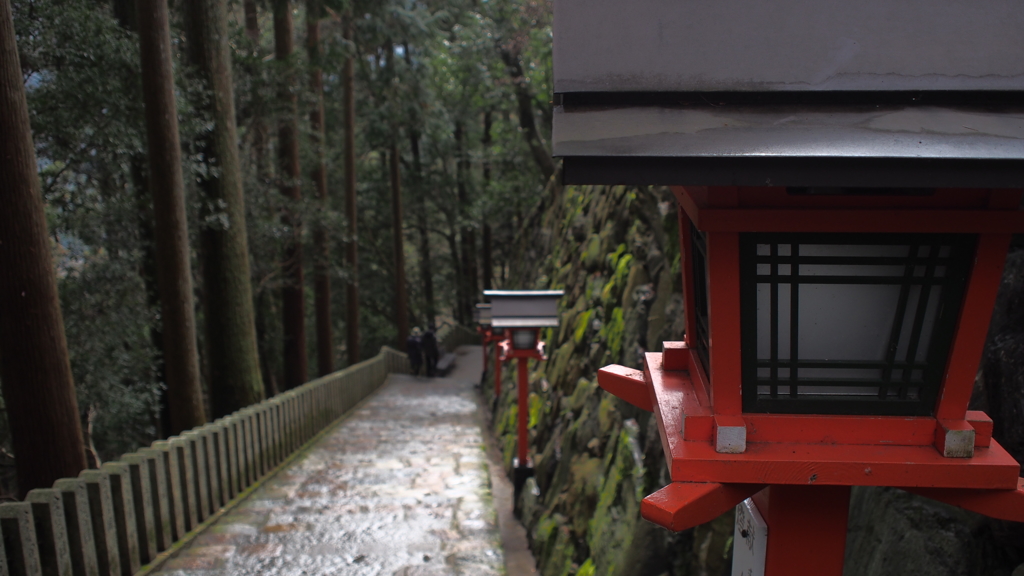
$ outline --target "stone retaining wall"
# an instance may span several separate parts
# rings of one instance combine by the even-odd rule
[[[343,414],[382,385],[390,372],[409,373],[407,355],[385,346],[376,357],[291,390],[203,426],[164,440],[94,470],[84,470],[78,477],[58,480],[52,488],[31,490],[23,502],[0,504],[0,576],[132,576],[267,474]],[[445,327],[437,336],[442,347],[452,349],[473,332],[461,326]]]

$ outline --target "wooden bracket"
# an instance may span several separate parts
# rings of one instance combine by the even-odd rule
[[[742,501],[763,489],[765,485],[755,484],[726,484],[710,482],[703,483],[673,482],[643,499],[641,503],[641,515],[644,519],[673,531],[682,531],[710,521],[729,511]]]
[[[966,416],[966,421],[975,429],[975,447],[989,447],[991,443],[994,424],[990,417],[982,411],[967,411]]]
[[[1017,522],[1024,522],[1024,478],[1019,478],[1017,490],[994,490],[939,488],[902,488],[906,491],[994,518]]]
[[[653,402],[651,396],[650,389],[645,380],[644,372],[619,365],[610,365],[598,370],[598,382],[601,388],[634,406],[649,412],[653,412]]]

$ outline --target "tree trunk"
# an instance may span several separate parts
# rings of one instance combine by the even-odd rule
[[[343,71],[343,87],[345,143],[344,150],[345,190],[345,203],[348,228],[348,237],[346,245],[346,257],[348,277],[346,283],[346,321],[347,353],[349,366],[360,361],[358,285],[358,249],[355,156],[354,54],[349,54],[345,61]],[[345,19],[344,37],[350,44],[354,39],[354,19],[350,12]]]
[[[301,199],[297,117],[297,94],[292,88],[294,81],[293,69],[290,62],[294,47],[292,13],[290,0],[275,0],[273,5],[274,17],[275,58],[287,67],[285,84],[281,86],[279,98],[285,105],[278,127],[279,183],[280,192],[290,201],[284,212],[283,221],[290,234],[285,241],[282,276],[284,281],[282,292],[285,388],[290,389],[297,387],[308,381],[308,369],[305,330],[303,257],[302,252],[302,224],[297,212]]]
[[[213,416],[220,417],[262,400],[263,393],[256,342],[244,200],[238,154],[226,4],[224,0],[184,0],[189,58],[199,71],[210,92],[208,115],[214,125],[202,143],[204,155],[214,170],[200,182],[206,198],[202,244],[205,253],[203,272],[204,277],[206,341],[208,346],[209,384]]]
[[[395,310],[398,339],[398,348],[402,350],[409,335],[409,320],[404,251],[403,217],[398,146],[393,141],[390,153],[390,171],[393,237],[394,264],[395,268]]]
[[[408,296],[405,265],[404,242],[404,223],[402,202],[400,160],[398,144],[399,133],[397,120],[392,119],[390,149],[387,155],[389,159],[388,174],[391,191],[391,210],[393,233],[393,245],[395,313],[395,319],[397,335],[397,348],[402,350],[409,335],[409,321]],[[395,45],[388,39],[385,50],[388,55],[387,61],[386,78],[389,86],[385,95],[391,106],[396,106],[397,97],[392,87],[396,84],[397,74]]]
[[[277,383],[275,366],[272,365],[270,349],[272,345],[267,324],[268,320],[275,312],[273,297],[270,290],[265,289],[256,294],[255,311],[255,323],[260,362],[260,368],[264,385],[264,393],[266,397],[276,396],[279,392]]]
[[[424,293],[424,306],[426,318],[426,325],[433,329],[436,328],[436,313],[429,238],[429,232],[427,220],[425,193],[422,188],[422,166],[419,143],[419,133],[415,130],[410,130],[409,134],[411,151],[413,159],[413,193],[416,200],[416,217],[419,239],[418,246],[420,262],[420,275]]]
[[[481,274],[483,290],[488,290],[492,289],[493,266],[492,262],[491,229],[488,215],[485,213],[482,228],[482,274]],[[492,143],[492,112],[488,109],[484,114],[484,126],[482,139],[483,155],[482,171],[484,191],[485,196],[488,196],[491,178],[490,147]]]
[[[461,266],[459,244],[458,240],[457,225],[452,225],[449,230],[449,234],[446,234],[446,239],[448,243],[452,261],[452,269],[456,272],[455,276],[456,280],[456,304],[453,315],[456,322],[461,324],[465,324],[466,320],[463,316],[465,295],[464,294],[464,283],[460,271]]]
[[[0,211],[0,268],[3,272],[0,291],[0,379],[12,438],[19,491],[22,496],[31,489],[51,486],[56,479],[76,476],[86,465],[84,443],[58,295],[25,93],[9,0],[0,0],[0,111],[0,197],[4,206]]]
[[[551,178],[555,171],[555,164],[537,128],[533,110],[533,97],[528,88],[519,54],[500,47],[499,52],[513,81],[517,104],[517,112],[522,133],[531,151],[532,156],[540,169],[546,183]]]
[[[316,188],[320,211],[323,216],[330,210],[323,146],[325,139],[323,86],[321,65],[322,51],[320,43],[320,20],[323,0],[307,0],[307,49],[310,66],[310,88],[315,101],[309,115],[311,138],[315,161],[311,176]],[[314,236],[315,255],[314,274],[314,284],[318,374],[323,376],[333,372],[333,341],[331,321],[331,289],[329,272],[330,254],[327,232],[322,223],[318,223]]]
[[[266,150],[268,139],[267,131],[261,113],[262,105],[256,105],[251,120],[252,143],[258,180],[264,184],[270,181],[272,174],[270,164],[267,160]],[[245,33],[250,42],[255,55],[260,53],[260,33],[257,4],[255,0],[244,0],[243,5],[245,24]],[[258,101],[262,99],[257,90],[253,99]]]
[[[246,34],[250,41],[258,46],[260,35],[256,0],[243,0],[243,7],[245,22],[245,28]]]
[[[255,296],[255,322],[258,352],[265,397],[274,397],[279,392],[276,369],[272,364],[273,353],[272,347],[276,345],[276,340],[272,342],[268,332],[267,322],[276,309],[269,288],[262,288]],[[257,177],[262,187],[268,185],[273,176],[271,163],[267,159],[267,145],[269,138],[262,115],[262,105],[258,104],[254,109],[250,122],[250,130]],[[254,54],[261,54],[259,16],[256,0],[243,0],[243,9],[245,21],[245,32]],[[254,100],[262,100],[258,90],[253,95]]]
[[[471,225],[468,210],[470,203],[468,196],[467,182],[469,175],[469,162],[465,147],[464,129],[461,121],[456,121],[455,134],[457,150],[457,166],[456,171],[459,221],[461,226],[460,233],[461,244],[462,280],[464,288],[464,298],[462,302],[462,322],[467,322],[471,319],[474,303],[478,301],[478,288],[476,264],[475,231]]]
[[[147,156],[141,153],[131,155],[130,162],[131,179],[136,201],[136,216],[139,234],[140,265],[139,275],[143,282],[147,308],[154,310],[161,308],[161,291],[159,287],[158,274],[159,264],[157,254],[153,192],[147,181],[146,168]],[[158,413],[154,415],[157,422],[157,437],[166,438],[176,434],[172,429],[172,421],[163,329],[163,322],[153,322],[148,325],[149,339],[154,351],[152,362],[158,382],[166,383],[160,388]],[[85,432],[87,449],[91,452],[91,433],[86,426]],[[200,404],[203,408],[205,422],[205,407],[200,386]],[[88,454],[89,464],[92,468],[92,455]]]
[[[196,339],[191,270],[178,123],[167,4],[164,0],[137,0],[143,93],[147,127],[150,176],[149,185],[152,194],[158,283],[161,310],[163,351],[170,419],[170,434],[177,434],[205,423]]]

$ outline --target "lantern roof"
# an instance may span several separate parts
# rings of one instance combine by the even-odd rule
[[[1024,186],[1024,108],[1005,110],[904,106],[821,107],[737,105],[711,106],[702,103],[688,106],[556,107],[554,118],[554,156],[564,157],[564,181],[570,184],[797,186],[928,187],[1016,188]]]
[[[842,0],[629,0],[556,0],[554,4],[553,43],[554,89],[556,93],[619,92],[1017,91],[1024,90],[1024,34],[1024,4],[1002,0],[944,0],[940,5],[924,0],[861,0],[855,3]]]
[[[1024,187],[1024,47],[1024,4],[994,0],[950,0],[938,8],[922,0],[845,2],[838,0],[723,0],[715,2],[646,0],[556,0],[554,20],[554,82],[553,155],[564,158],[563,180],[571,184],[922,187]]]
[[[558,301],[565,293],[561,290],[525,290],[521,291],[507,290],[486,290],[483,294],[490,299],[492,326],[499,328],[538,328],[559,326],[559,317],[557,307]]]

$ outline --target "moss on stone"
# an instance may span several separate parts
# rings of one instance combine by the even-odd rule
[[[617,307],[612,311],[610,320],[601,328],[600,335],[605,342],[612,358],[619,358],[621,353],[622,342],[624,330],[624,319],[622,309]]]
[[[581,257],[581,263],[589,270],[595,270],[601,258],[601,237],[597,234],[591,234],[586,244]]]
[[[593,309],[587,310],[579,314],[576,319],[574,334],[574,340],[576,344],[581,344],[589,326],[591,317],[593,313]]]
[[[513,466],[513,460],[516,454],[517,442],[517,437],[513,434],[508,434],[503,437],[502,448],[503,463],[506,473],[511,473]]]
[[[529,411],[528,428],[535,428],[540,420],[544,406],[544,402],[538,394],[534,393],[530,393],[528,399],[528,407]]]
[[[640,430],[635,421],[627,420],[618,435],[614,452],[609,455],[610,463],[605,473],[604,481],[593,517],[589,523],[587,539],[596,573],[614,576],[630,574],[629,568],[623,562],[626,552],[631,548],[640,517],[638,492],[642,492],[644,471],[639,440]]]
[[[613,272],[616,270],[620,259],[627,249],[626,245],[624,243],[620,243],[614,252],[610,253],[606,258],[606,263],[609,270]]]
[[[598,387],[596,380],[589,380],[585,378],[580,378],[577,382],[576,387],[566,404],[566,408],[574,412],[578,412],[583,409],[585,403],[588,398],[595,393]]]
[[[636,263],[629,267],[628,278],[621,294],[621,300],[619,305],[624,309],[632,309],[634,304],[634,294],[637,288],[650,283],[650,279],[644,266],[640,263]]]
[[[572,361],[574,349],[574,341],[568,341],[563,344],[557,349],[548,364],[549,381],[551,385],[559,389],[563,389],[568,384],[564,382],[569,364]]]

